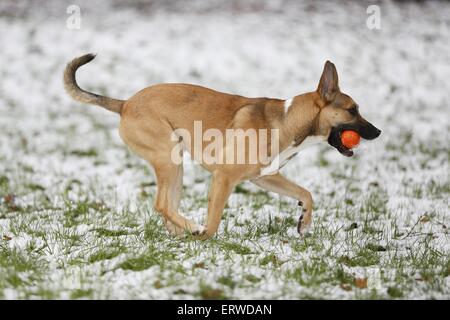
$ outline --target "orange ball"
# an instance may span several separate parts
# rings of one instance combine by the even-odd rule
[[[360,141],[360,136],[357,132],[350,130],[346,130],[341,133],[341,141],[344,146],[350,149],[358,145]]]

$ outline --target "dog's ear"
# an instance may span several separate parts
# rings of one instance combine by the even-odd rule
[[[325,102],[329,102],[333,101],[336,95],[339,91],[338,80],[338,76],[337,71],[333,63],[327,60],[324,66],[324,69],[318,86],[317,91],[321,97]]]

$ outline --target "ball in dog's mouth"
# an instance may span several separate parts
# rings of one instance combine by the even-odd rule
[[[353,130],[345,130],[341,132],[341,141],[344,146],[350,149],[352,149],[358,146],[360,142],[361,137],[358,132],[357,132]]]
[[[353,156],[354,153],[353,153],[352,149],[348,148],[342,144],[341,137],[341,132],[345,129],[343,128],[333,127],[328,138],[328,143],[332,146],[336,148],[342,155],[349,157]]]

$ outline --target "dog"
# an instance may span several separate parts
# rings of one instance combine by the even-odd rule
[[[278,171],[282,166],[306,146],[325,141],[345,156],[352,157],[353,151],[342,144],[340,135],[343,130],[355,130],[364,139],[373,140],[382,132],[362,117],[357,103],[348,95],[340,92],[337,71],[333,63],[326,61],[318,86],[315,91],[298,95],[288,100],[268,98],[251,98],[218,92],[204,87],[188,84],[157,84],[143,89],[127,100],[119,100],[85,91],[78,86],[76,79],[76,70],[96,57],[92,54],[87,54],[69,61],[64,72],[64,85],[67,92],[72,98],[80,102],[97,105],[120,115],[119,134],[129,149],[144,159],[153,167],[157,182],[157,194],[154,204],[155,211],[161,215],[169,232],[179,236],[190,234],[199,239],[209,239],[217,232],[227,200],[237,184],[243,181],[249,181],[266,190],[298,200],[300,215],[297,226],[300,235],[305,235],[311,226],[313,199],[309,191],[286,178]],[[181,145],[179,152],[187,151],[192,155],[196,153],[196,147],[185,144],[182,136],[173,135],[180,128],[193,135],[195,121],[201,121],[203,132],[211,128],[223,134],[230,129],[258,129],[277,130],[278,150],[259,160],[255,163],[241,163],[205,162],[201,165],[212,174],[209,193],[206,226],[200,225],[186,218],[178,212],[182,192],[183,164],[173,161],[174,150]],[[224,147],[219,150],[219,158],[224,158],[231,150]],[[269,148],[271,143],[258,139],[259,144]],[[251,150],[247,142],[244,147],[246,158]],[[196,146],[203,147],[207,144],[203,141]]]

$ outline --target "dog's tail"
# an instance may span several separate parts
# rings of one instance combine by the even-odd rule
[[[111,98],[95,94],[84,90],[79,87],[76,81],[76,72],[79,67],[91,61],[95,58],[95,54],[86,54],[82,56],[74,59],[70,62],[67,65],[64,72],[64,85],[67,92],[72,98],[76,100],[84,103],[88,103],[100,106],[106,109],[120,114],[123,105],[125,101]]]

